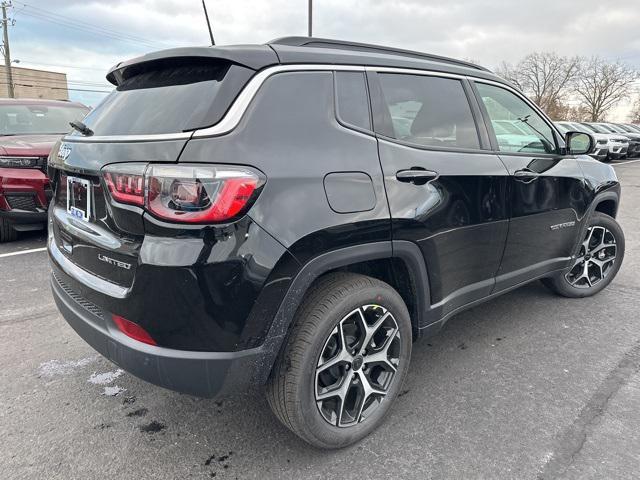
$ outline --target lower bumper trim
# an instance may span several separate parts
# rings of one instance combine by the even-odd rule
[[[105,357],[128,372],[143,380],[171,390],[202,397],[211,397],[249,390],[263,383],[264,375],[261,368],[265,363],[265,354],[262,347],[235,352],[198,352],[177,350],[148,345],[131,339],[118,330],[110,319],[109,315],[97,315],[86,309],[70,296],[52,274],[51,285],[55,302],[66,321],[87,343]]]

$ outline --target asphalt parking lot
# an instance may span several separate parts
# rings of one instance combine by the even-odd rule
[[[505,478],[569,478],[638,478],[640,463],[640,160],[614,164],[624,188],[619,218],[627,239],[626,259],[612,286],[593,298],[574,300],[555,297],[537,282],[454,317],[438,336],[415,344],[411,370],[400,397],[383,427],[358,445],[336,452],[317,451],[303,444],[273,418],[264,398],[255,395],[218,400],[200,399],[159,389],[123,372],[97,354],[77,336],[58,314],[49,290],[47,257],[44,248],[44,233],[23,234],[18,242],[0,245],[0,473],[0,477],[10,479],[136,479],[229,478],[252,479]]]

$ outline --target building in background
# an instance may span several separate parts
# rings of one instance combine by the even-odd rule
[[[69,100],[67,80],[66,74],[57,72],[18,67],[12,67],[11,71],[13,79],[15,98],[33,98],[57,100]],[[4,65],[0,65],[0,98],[7,98],[8,94],[7,77]]]

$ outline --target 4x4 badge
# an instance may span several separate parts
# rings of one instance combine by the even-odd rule
[[[62,143],[59,148],[58,152],[57,157],[63,161],[67,159],[71,152],[71,148],[68,144]]]

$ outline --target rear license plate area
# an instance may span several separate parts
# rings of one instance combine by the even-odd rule
[[[89,221],[91,209],[91,181],[82,178],[67,176],[67,212],[74,217],[85,221]]]

